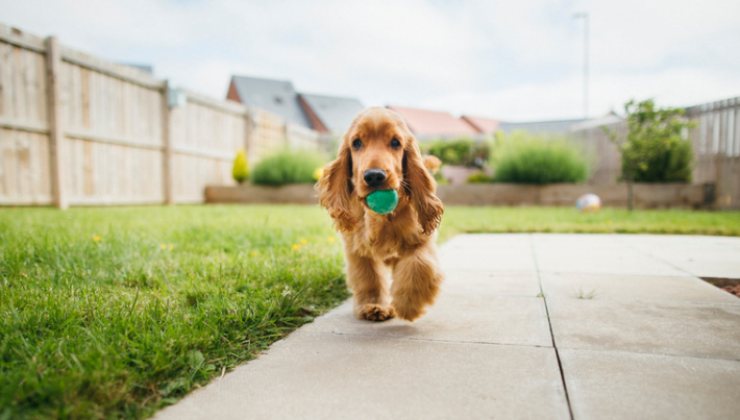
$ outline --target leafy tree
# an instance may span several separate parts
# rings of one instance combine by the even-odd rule
[[[685,131],[694,124],[686,118],[684,109],[675,108],[658,108],[652,99],[639,102],[630,99],[625,105],[627,133],[625,138],[621,138],[613,131],[606,130],[621,152],[621,178],[628,184],[628,208],[633,209],[633,199],[632,188],[634,182],[689,182],[691,178],[693,156],[691,142],[685,138]]]

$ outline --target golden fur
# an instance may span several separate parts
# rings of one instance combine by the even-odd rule
[[[343,138],[336,159],[327,165],[317,186],[321,205],[327,209],[343,237],[347,264],[347,282],[354,295],[356,316],[361,319],[383,321],[395,316],[412,321],[424,314],[426,306],[432,304],[438,292],[442,277],[437,261],[435,242],[437,229],[443,212],[443,205],[436,195],[436,183],[425,167],[416,140],[400,116],[385,108],[369,108],[358,115]],[[383,169],[388,177],[379,189],[395,189],[399,195],[399,205],[390,215],[380,215],[368,210],[364,199],[374,190],[365,183],[363,175],[367,169]],[[356,139],[361,143],[361,148],[352,147]],[[393,279],[390,291],[388,286],[389,274]]]

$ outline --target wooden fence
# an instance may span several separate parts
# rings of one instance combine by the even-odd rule
[[[54,205],[62,208],[73,205],[203,202],[204,186],[211,184],[231,185],[231,164],[237,150],[246,149],[251,164],[275,150],[287,147],[321,150],[324,142],[316,132],[287,124],[277,116],[232,102],[216,100],[195,93],[174,89],[166,82],[134,68],[114,64],[60,45],[55,38],[43,39],[0,24],[0,205]]]
[[[686,108],[687,116],[695,122],[695,127],[687,133],[693,146],[694,156],[694,167],[692,177],[692,184],[715,184],[716,206],[720,208],[740,209],[740,97],[729,99]],[[578,143],[592,160],[592,172],[589,183],[595,185],[608,185],[616,182],[620,174],[620,153],[605,133],[602,127],[594,126],[577,130],[571,133],[574,141]],[[622,136],[626,133],[626,122],[619,122],[606,127]]]

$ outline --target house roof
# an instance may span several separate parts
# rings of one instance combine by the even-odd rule
[[[265,110],[283,117],[289,122],[306,127],[311,127],[299,104],[297,94],[293,86],[292,82],[288,81],[242,76],[232,76],[232,82],[235,86],[239,97],[243,104]]]
[[[301,97],[328,131],[334,133],[342,133],[348,129],[352,121],[357,114],[364,109],[364,105],[357,99],[349,97],[342,97],[313,94],[308,94],[300,93]]]
[[[494,133],[499,127],[499,121],[491,118],[477,117],[464,115],[460,118],[469,124],[480,133],[488,134],[489,133]]]
[[[584,121],[581,117],[580,119],[553,120],[543,121],[517,122],[500,122],[499,126],[499,130],[506,132],[510,132],[518,130],[522,130],[534,133],[566,133],[571,131],[572,127]]]
[[[398,113],[402,116],[413,133],[418,136],[427,138],[438,136],[446,137],[455,136],[475,136],[480,133],[473,126],[445,111],[435,111],[408,107],[388,106],[388,108]]]

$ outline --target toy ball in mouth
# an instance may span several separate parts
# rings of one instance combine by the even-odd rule
[[[366,202],[369,208],[376,213],[383,215],[391,213],[396,207],[398,203],[398,194],[396,190],[391,189],[389,190],[378,190],[373,192],[366,197]]]

